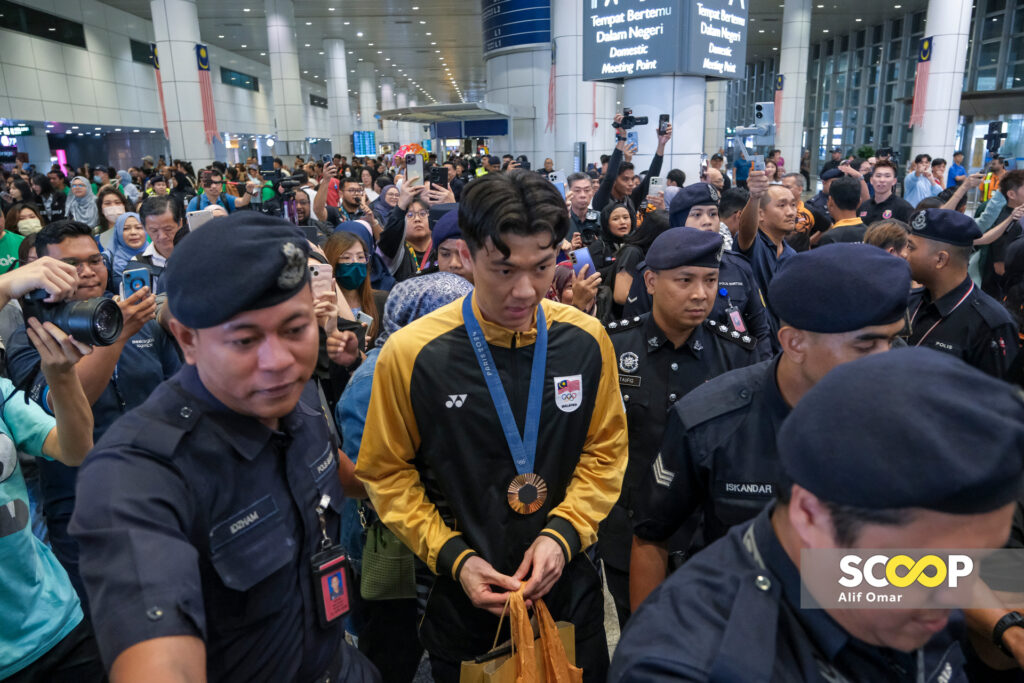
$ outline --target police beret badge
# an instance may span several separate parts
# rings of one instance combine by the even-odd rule
[[[709,195],[712,201],[716,203],[720,202],[720,195],[715,186],[709,184],[708,189]]]
[[[305,276],[305,271],[307,258],[301,249],[295,244],[291,242],[285,242],[281,247],[281,253],[285,258],[285,262],[277,279],[277,284],[279,288],[286,290],[292,289],[302,282]]]
[[[883,219],[890,219],[893,215],[892,211],[887,209],[883,211],[882,216]]]
[[[927,226],[927,220],[926,213],[920,210],[911,222],[911,226],[914,231],[920,231],[924,230]]]

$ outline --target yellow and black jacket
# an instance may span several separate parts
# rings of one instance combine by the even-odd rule
[[[599,322],[574,308],[546,300],[542,301],[549,332],[544,389],[535,470],[548,484],[548,499],[539,511],[525,516],[512,511],[507,502],[507,486],[517,474],[494,406],[464,327],[460,299],[394,333],[383,348],[376,366],[371,399],[356,470],[383,522],[436,573],[456,581],[463,562],[477,552],[501,573],[514,574],[530,544],[542,533],[560,542],[568,562],[596,540],[598,525],[618,498],[627,459],[627,428],[621,400],[613,345]],[[485,321],[473,305],[491,350],[519,428],[524,424],[536,330],[516,333]],[[568,395],[563,388],[579,379],[578,395]]]

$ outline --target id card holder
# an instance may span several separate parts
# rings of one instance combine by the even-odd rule
[[[738,307],[734,306],[731,306],[725,311],[728,316],[734,330],[742,334],[747,333],[747,329],[743,320],[742,316]]]
[[[350,611],[351,567],[343,547],[332,543],[327,533],[325,514],[331,499],[329,495],[322,495],[317,505],[316,510],[321,532],[321,539],[318,550],[310,559],[311,565],[313,593],[321,626],[325,628],[333,624]]]
[[[311,559],[312,582],[321,626],[327,628],[350,611],[351,567],[346,553],[341,546],[331,546],[313,555]]]

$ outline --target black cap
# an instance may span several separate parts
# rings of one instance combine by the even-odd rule
[[[1019,499],[1024,471],[1024,397],[1021,390],[974,368],[955,356],[931,349],[911,347],[877,354],[835,367],[802,398],[780,427],[777,444],[784,476],[825,501],[867,509],[920,508],[953,514],[984,514]]]
[[[648,252],[646,262],[648,267],[656,271],[688,266],[712,268],[719,268],[723,249],[723,238],[718,232],[707,231],[686,227],[675,227],[665,231],[654,240]]]
[[[772,309],[778,319],[795,328],[812,332],[831,334],[854,331],[865,327],[890,324],[904,317],[908,304],[911,280],[909,268],[906,261],[874,246],[858,243],[838,243],[800,253],[787,260],[772,280],[768,289],[768,297]]]
[[[449,239],[461,239],[461,231],[458,221],[458,209],[456,208],[448,211],[438,220],[434,226],[432,234],[432,242],[435,249],[441,246],[443,242]]]
[[[679,190],[669,204],[669,213],[670,225],[674,227],[680,227],[684,226],[691,208],[700,205],[718,205],[720,201],[720,194],[714,186],[708,183],[694,183]]]
[[[836,168],[832,168],[822,172],[820,175],[820,180],[825,181],[837,178],[843,176],[844,174]]]
[[[308,285],[309,273],[307,265],[308,243],[291,222],[250,211],[238,211],[229,216],[210,220],[180,243],[169,260],[163,275],[171,312],[184,326],[199,329],[217,326],[245,311],[267,308],[291,298]]]
[[[924,238],[959,246],[972,246],[975,240],[982,237],[982,231],[971,217],[954,210],[934,208],[921,210],[912,215],[910,222],[911,234]]]

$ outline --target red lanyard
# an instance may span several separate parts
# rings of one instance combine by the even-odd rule
[[[422,261],[417,258],[415,251],[412,245],[407,242],[406,245],[416,267],[416,274],[420,273],[422,270],[422,265],[429,262],[429,257],[432,247],[432,241],[428,246],[423,255]]]

